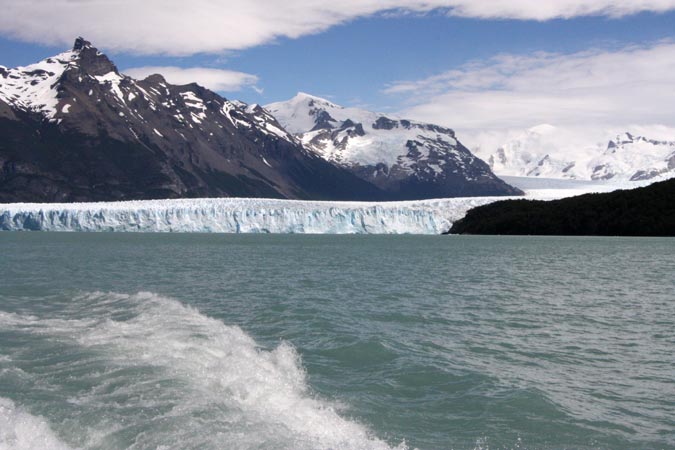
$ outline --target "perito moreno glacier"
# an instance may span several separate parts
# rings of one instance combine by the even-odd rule
[[[509,177],[508,181],[526,191],[526,197],[471,197],[391,202],[365,202],[309,201],[248,198],[203,198],[80,203],[16,203],[0,204],[0,231],[71,231],[243,233],[354,234],[440,234],[448,231],[455,222],[463,218],[470,209],[497,201],[515,198],[538,200],[551,200],[594,192],[607,192],[628,187],[625,183],[587,182],[565,180],[527,179]],[[650,184],[644,181],[631,184],[631,187]]]
[[[358,202],[327,202],[232,198],[210,199],[190,199],[93,203],[35,204],[21,203],[0,205],[0,230],[69,231],[170,232],[267,233],[346,234],[440,234],[450,229],[453,222],[463,217],[469,209],[498,200],[505,197],[475,197],[403,202],[370,203]]]

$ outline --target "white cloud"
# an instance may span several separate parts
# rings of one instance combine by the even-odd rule
[[[483,62],[476,62],[423,80],[394,83],[384,90],[388,93],[401,95],[409,106],[403,114],[412,118],[451,126],[459,130],[483,131],[527,128],[543,123],[571,127],[587,126],[616,128],[631,125],[675,125],[675,44],[667,42],[647,47],[631,47],[613,51],[596,50],[567,55],[542,53],[531,56],[502,55]]]
[[[271,42],[280,37],[294,38],[323,31],[331,27],[357,18],[385,12],[420,13],[441,9],[451,15],[475,18],[508,18],[528,20],[545,20],[589,15],[622,16],[643,11],[661,12],[675,9],[675,0],[386,0],[265,0],[142,0],[0,0],[0,34],[22,40],[47,44],[70,44],[76,35],[83,35],[97,45],[107,50],[154,54],[187,55],[202,52],[215,53],[246,48]]]
[[[467,17],[478,18],[503,18],[527,20],[537,20],[542,21],[557,18],[569,18],[583,16],[600,15],[612,17],[619,17],[645,11],[664,12],[674,8],[675,4],[672,0],[507,0],[461,0],[448,2],[453,4],[451,14]]]
[[[257,87],[258,77],[254,75],[241,72],[226,70],[199,67],[187,68],[168,66],[163,67],[159,66],[147,66],[127,69],[122,72],[136,79],[142,79],[153,74],[161,74],[169,83],[179,85],[189,84],[194,82],[214,91],[222,91],[231,92],[238,91],[245,87],[250,87],[260,94],[263,91]]]
[[[498,149],[506,145],[525,153],[529,153],[535,162],[547,155],[559,161],[587,161],[607,148],[608,142],[624,132],[629,132],[636,136],[644,136],[650,139],[665,141],[675,141],[675,128],[662,125],[650,125],[624,124],[612,126],[598,126],[591,124],[580,124],[561,127],[556,127],[548,125],[541,125],[525,129],[500,129],[472,130],[462,133],[459,137],[464,144],[480,157],[486,160]],[[583,162],[574,171],[583,177],[591,174],[583,174]],[[517,175],[507,171],[503,174]]]

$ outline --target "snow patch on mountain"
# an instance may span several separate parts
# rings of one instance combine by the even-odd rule
[[[18,109],[39,113],[52,120],[57,113],[58,99],[58,82],[66,69],[76,62],[79,52],[75,51],[68,51],[31,65],[8,69],[0,66],[0,100]]]
[[[258,104],[251,104],[243,107],[246,113],[250,115],[262,132],[293,142],[297,142],[295,138],[287,131],[280,126],[275,118],[266,110]]]
[[[315,120],[316,115],[323,110],[328,110],[334,112],[345,108],[343,108],[325,99],[301,92],[299,92],[295,97],[286,102],[279,102],[266,105],[265,108],[275,116],[284,126],[288,131],[294,134],[301,134],[312,129],[316,125]]]

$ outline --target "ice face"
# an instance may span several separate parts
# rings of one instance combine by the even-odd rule
[[[12,204],[0,205],[0,230],[81,231],[194,232],[247,233],[364,234],[439,234],[448,230],[453,222],[463,217],[470,208],[506,198],[502,197],[477,197],[405,202],[373,203],[347,202],[315,202],[255,199],[194,199],[93,203],[37,204]]]

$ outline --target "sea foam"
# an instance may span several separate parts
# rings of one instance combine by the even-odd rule
[[[88,423],[79,432],[90,436],[72,436],[64,441],[85,447],[140,448],[266,448],[313,449],[390,449],[390,445],[375,437],[365,425],[344,417],[331,403],[316,396],[310,388],[300,357],[292,345],[283,341],[274,349],[263,349],[240,328],[207,316],[174,300],[151,293],[128,294],[92,293],[77,298],[63,309],[63,317],[39,318],[14,314],[0,316],[0,327],[60,342],[71,356],[75,347],[79,358],[69,359],[67,367],[59,366],[60,371],[70,371],[78,377],[78,383],[90,387],[71,394],[65,401],[69,406],[69,423]],[[3,408],[7,417],[19,417],[9,436],[21,445],[13,448],[64,448],[42,419],[18,415],[12,404]],[[46,446],[35,446],[30,439],[41,439]]]
[[[41,417],[35,416],[17,407],[13,401],[5,398],[0,398],[0,450],[70,450],[70,447],[61,441],[54,433],[46,420]]]

